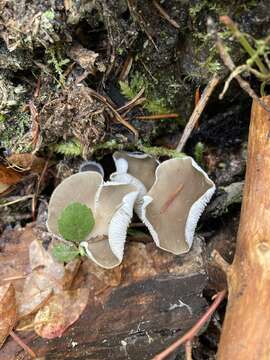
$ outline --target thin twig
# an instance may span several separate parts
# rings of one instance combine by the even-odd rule
[[[166,13],[166,11],[159,5],[161,4],[158,4],[156,0],[153,0],[153,4],[156,8],[162,17],[168,21],[171,25],[178,29],[180,29],[180,25]]]
[[[107,98],[101,95],[92,89],[90,89],[91,95],[105,104],[112,112],[115,116],[117,120],[134,133],[135,138],[135,142],[137,142],[138,138],[138,131],[121,116],[116,109],[112,106]]]
[[[162,352],[154,357],[152,360],[162,360],[164,359],[173,352],[181,345],[185,344],[186,342],[190,341],[197,335],[200,330],[209,319],[226,296],[226,290],[223,290],[215,295],[213,303],[211,305],[205,313],[196,323],[191,329],[178,340],[176,341],[166,349]]]
[[[22,341],[22,339],[12,331],[10,332],[10,336],[14,339],[16,343],[24,349],[31,357],[35,359],[36,357],[37,359],[37,355],[34,352],[27,344]]]
[[[145,88],[143,87],[134,98],[121,107],[116,110],[119,112],[124,111],[130,108],[134,103],[136,104],[139,99],[140,99],[143,94],[145,90]]]
[[[179,114],[175,113],[172,113],[168,114],[162,114],[152,115],[140,116],[136,116],[135,114],[134,118],[141,120],[158,120],[168,118],[166,119],[171,118],[175,118],[179,117]]]
[[[222,40],[219,36],[214,24],[213,19],[209,18],[207,23],[210,32],[213,36],[215,40],[216,46],[219,52],[220,56],[224,63],[227,68],[232,72],[236,69],[236,67],[232,59],[226,49]],[[253,99],[257,102],[268,112],[270,112],[270,107],[266,105],[264,101],[260,99],[254,91],[250,86],[248,82],[246,81],[245,81],[239,74],[235,76],[235,78],[238,82],[240,87]]]
[[[185,127],[184,131],[178,145],[176,149],[177,151],[181,152],[187,141],[198,120],[202,113],[211,95],[218,83],[219,83],[220,79],[217,75],[218,74],[214,74],[207,86],[204,90],[197,105],[194,110],[188,122]]]
[[[192,343],[190,340],[186,342],[185,345],[185,352],[186,360],[192,360]]]
[[[214,249],[211,254],[211,258],[214,264],[215,265],[227,275],[229,270],[230,265],[220,254],[216,249]]]
[[[19,202],[24,201],[26,200],[34,197],[34,194],[30,194],[32,195],[28,195],[16,198],[17,199],[1,204],[0,203],[0,208],[15,204]]]
[[[3,279],[1,279],[1,281],[6,282],[8,282],[18,280],[24,279],[26,278],[28,274],[23,274],[25,275],[19,275],[15,276],[7,277]]]

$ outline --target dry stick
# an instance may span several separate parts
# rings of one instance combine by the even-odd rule
[[[168,119],[169,118],[175,118],[179,117],[179,114],[175,113],[171,113],[169,114],[160,114],[154,115],[138,116],[134,116],[135,119],[144,120],[158,120],[166,118]]]
[[[184,344],[191,340],[197,335],[200,330],[209,319],[215,311],[225,297],[226,295],[226,290],[222,290],[224,291],[219,292],[215,295],[213,303],[211,305],[205,313],[196,323],[191,329],[178,340],[176,341],[165,350],[159,354],[155,356],[152,360],[162,360],[164,359],[178,348],[179,346]]]
[[[207,86],[204,90],[199,101],[192,114],[188,122],[185,127],[184,131],[178,145],[177,146],[176,150],[180,152],[181,152],[187,141],[198,120],[204,109],[211,95],[218,83],[219,83],[220,79],[217,75],[218,74],[214,74]]]
[[[180,25],[166,13],[164,9],[159,5],[161,4],[158,4],[156,0],[153,0],[153,4],[156,8],[162,17],[166,19],[171,25],[178,29],[180,29]]]
[[[137,142],[138,138],[138,131],[121,116],[118,112],[109,102],[107,98],[99,94],[95,91],[92,89],[90,89],[91,95],[102,102],[112,111],[115,116],[117,120],[134,133],[135,138],[135,142]]]
[[[270,182],[270,114],[257,102],[253,100],[249,130],[247,164],[245,182],[239,227],[237,236],[235,256],[227,274],[228,286],[228,302],[222,329],[217,358],[219,360],[269,360],[270,348],[270,333],[269,329],[270,317],[269,301],[270,297],[270,273],[269,268],[270,260],[270,221],[269,212]],[[264,103],[270,106],[270,95],[263,98]]]
[[[12,330],[10,333],[10,336],[14,339],[16,343],[20,346],[33,358],[37,358],[37,357],[33,350],[26,344],[22,341],[18,335],[16,335]]]

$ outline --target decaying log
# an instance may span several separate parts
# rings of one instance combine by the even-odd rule
[[[207,279],[201,240],[197,238],[190,253],[180,256],[175,256],[159,249],[151,242],[145,244],[140,242],[129,241],[126,248],[124,260],[122,265],[112,270],[105,270],[95,265],[88,260],[83,263],[73,287],[88,286],[90,290],[89,304],[77,322],[65,333],[63,337],[52,340],[46,340],[36,336],[34,332],[17,332],[40,358],[48,360],[69,359],[88,360],[121,359],[148,360],[165,348],[177,338],[190,329],[206,309],[207,303],[201,295]],[[27,246],[19,246],[21,239],[29,243],[29,238],[33,235],[27,227],[25,236],[23,231],[10,239],[11,241],[4,246],[0,255],[0,263],[6,268],[4,276],[13,276],[19,272],[27,272],[27,265],[23,264],[27,262]],[[26,355],[10,337],[0,352],[0,360],[29,359]],[[15,252],[19,261],[19,270],[16,270],[16,261],[9,262],[15,258]],[[12,244],[12,238],[16,243]],[[3,270],[0,264],[0,272]]]
[[[257,102],[253,102],[250,128],[249,132],[248,157],[240,224],[238,232],[236,252],[233,263],[228,272],[229,295],[227,309],[218,352],[218,360],[270,360],[270,354],[270,226],[270,114],[263,109]],[[263,99],[266,104],[270,106],[270,96]]]

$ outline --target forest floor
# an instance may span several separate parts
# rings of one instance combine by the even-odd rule
[[[265,38],[269,32],[270,10],[268,1],[214,0],[168,0],[164,1],[122,0],[87,0],[83,1],[63,0],[0,0],[0,240],[0,253],[4,254],[5,245],[22,230],[37,226],[44,235],[48,201],[53,190],[64,178],[79,171],[81,164],[90,159],[100,162],[103,166],[106,180],[114,170],[112,155],[115,150],[142,151],[164,160],[173,155],[185,127],[203,91],[215,73],[219,75],[220,81],[207,103],[183,150],[185,154],[192,156],[216,184],[217,190],[199,222],[196,233],[202,239],[207,281],[201,293],[209,305],[213,295],[226,287],[225,275],[212,264],[211,253],[215,248],[228,263],[232,263],[239,220],[246,163],[247,140],[252,100],[233,79],[223,99],[219,97],[229,73],[222,60],[207,26],[207,18],[212,18],[236,65],[241,65],[248,59],[248,55],[230,31],[219,20],[220,15],[229,15],[251,40]],[[193,343],[193,360],[215,359],[226,304],[225,300]],[[259,96],[260,82],[247,71],[244,76]],[[118,110],[130,101],[128,112]],[[148,234],[146,229],[140,227],[140,233]],[[25,358],[18,354],[11,359]],[[185,358],[181,351],[177,359]],[[54,359],[53,352],[46,359]],[[52,343],[51,348],[60,345]]]

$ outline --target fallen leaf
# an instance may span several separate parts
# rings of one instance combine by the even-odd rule
[[[80,260],[75,260],[65,266],[55,261],[51,254],[43,248],[42,244],[37,240],[33,240],[29,247],[29,252],[30,266],[32,271],[25,280],[23,290],[19,297],[18,308],[18,315],[20,319],[24,318],[36,312],[47,303],[53,293],[60,293],[64,290],[69,289],[80,265]]]
[[[12,169],[8,168],[2,164],[0,164],[0,194],[1,194],[7,191],[11,186],[16,184],[21,181],[23,175],[17,172]]]
[[[61,337],[65,330],[73,324],[79,317],[87,305],[89,293],[89,289],[82,289],[63,291],[62,293],[53,295],[50,300],[43,308],[39,310],[35,317],[34,324],[36,333],[40,336],[44,338],[51,339],[57,337]]]
[[[46,163],[46,160],[33,154],[29,153],[22,153],[20,154],[13,154],[7,157],[6,156],[6,160],[10,165],[11,167],[20,171],[30,171],[30,170],[35,173],[41,174],[43,170]]]
[[[0,348],[1,348],[10,332],[13,328],[16,322],[17,318],[17,307],[16,303],[15,290],[12,284],[9,283],[0,287]]]

